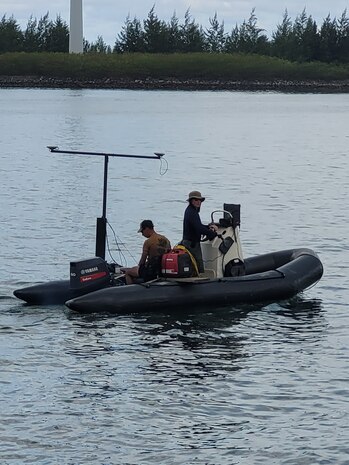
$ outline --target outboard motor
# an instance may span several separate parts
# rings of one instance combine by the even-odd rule
[[[108,286],[111,280],[110,273],[107,262],[99,257],[78,261],[70,262],[70,289],[84,289],[89,292]]]
[[[239,236],[240,218],[240,205],[232,204],[224,204],[223,210],[218,210],[211,213],[211,222],[215,224],[218,228],[217,234],[221,237],[217,237],[211,241],[204,241],[201,245],[205,269],[205,273],[216,278],[240,276],[245,274],[245,269],[241,245]],[[223,213],[223,218],[220,218],[218,222],[214,221],[214,213]]]

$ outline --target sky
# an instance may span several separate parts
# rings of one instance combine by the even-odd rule
[[[141,22],[145,19],[155,3],[155,12],[160,20],[169,21],[174,12],[179,19],[180,23],[184,23],[184,16],[189,7],[192,18],[205,28],[209,26],[209,19],[216,13],[220,23],[224,22],[226,32],[230,32],[236,24],[240,25],[244,19],[248,19],[253,8],[257,17],[259,27],[265,30],[269,37],[282,20],[286,8],[292,20],[306,8],[307,14],[312,16],[320,26],[325,18],[329,13],[332,18],[339,17],[348,6],[348,0],[203,0],[83,0],[83,11],[84,37],[90,42],[95,42],[98,36],[102,36],[105,42],[112,47],[128,15],[132,18],[137,17]],[[48,12],[50,20],[54,20],[58,14],[69,26],[69,18],[70,0],[45,1],[41,0],[0,0],[0,17],[13,15],[19,24],[22,30],[24,30],[31,15],[38,20]]]

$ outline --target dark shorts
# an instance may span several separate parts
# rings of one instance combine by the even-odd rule
[[[140,278],[142,278],[145,282],[148,281],[155,279],[156,279],[157,275],[155,274],[153,270],[145,265],[143,265],[139,267],[139,271],[138,273]]]
[[[150,281],[156,279],[159,275],[160,269],[161,257],[154,257],[151,262],[140,266],[138,271],[139,277],[143,279],[145,282]]]

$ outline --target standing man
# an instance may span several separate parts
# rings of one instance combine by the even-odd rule
[[[171,246],[169,240],[164,236],[159,234],[154,230],[154,226],[152,220],[144,220],[140,223],[140,227],[137,233],[142,233],[143,236],[147,238],[144,243],[141,257],[138,266],[130,268],[122,268],[121,271],[125,273],[126,284],[133,284],[136,278],[141,278],[145,281],[149,281],[157,278],[161,268],[161,259],[162,255],[170,250]]]
[[[198,190],[190,192],[187,200],[189,204],[184,213],[183,228],[183,238],[181,242],[182,245],[187,248],[194,257],[196,259],[199,273],[204,273],[204,268],[200,243],[201,239],[201,236],[205,236],[210,240],[214,239],[217,235],[217,227],[213,224],[209,226],[202,225],[199,214],[201,205],[205,199]]]

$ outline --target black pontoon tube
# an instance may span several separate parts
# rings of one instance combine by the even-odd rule
[[[271,253],[246,259],[248,274],[244,276],[218,279],[182,284],[178,282],[158,282],[141,285],[137,284],[103,289],[66,302],[68,308],[82,313],[101,312],[121,314],[160,311],[177,311],[185,309],[202,308],[215,308],[226,305],[233,305],[245,303],[249,304],[287,299],[304,290],[318,281],[323,273],[323,266],[316,253],[309,249],[296,249]]]

